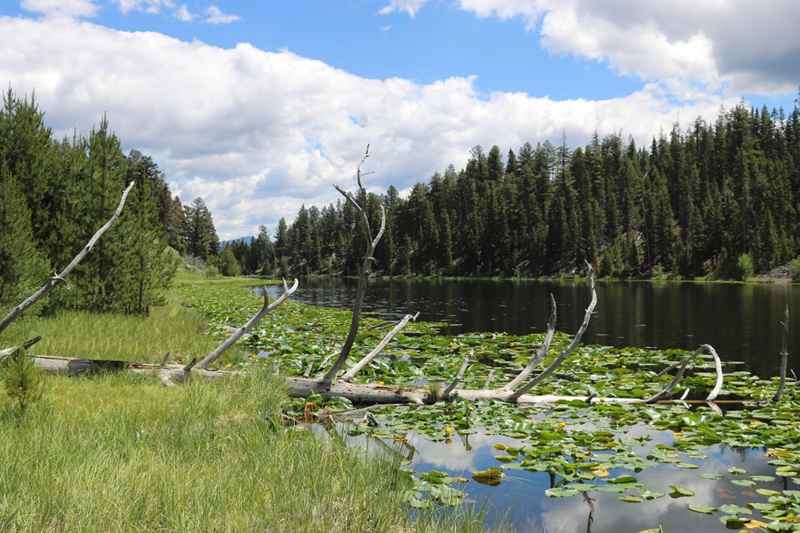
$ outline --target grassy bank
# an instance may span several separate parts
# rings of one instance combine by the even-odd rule
[[[310,431],[281,426],[279,411],[284,398],[280,383],[270,376],[257,375],[220,384],[198,383],[185,388],[166,389],[149,380],[115,376],[92,379],[47,378],[45,396],[20,422],[4,403],[0,417],[0,531],[382,531],[479,529],[476,524],[411,523],[401,499],[407,480],[389,460],[367,460],[357,452],[313,435]]]
[[[214,349],[220,338],[209,334],[207,322],[201,314],[190,306],[194,303],[185,297],[186,287],[202,286],[210,293],[220,289],[250,286],[276,282],[254,278],[221,278],[209,279],[195,273],[181,272],[176,278],[174,286],[166,296],[165,305],[152,307],[149,316],[138,316],[118,314],[96,314],[80,311],[61,310],[54,316],[38,317],[31,313],[14,323],[0,338],[0,342],[3,346],[15,344],[38,335],[43,339],[30,350],[34,354],[150,362],[158,362],[168,350],[177,361],[188,361],[194,356],[201,356]],[[242,352],[235,346],[227,357],[235,360]]]
[[[280,413],[287,400],[280,379],[255,368],[245,378],[216,383],[199,382],[168,390],[152,378],[111,375],[92,378],[44,377],[44,396],[20,418],[3,392],[0,396],[0,531],[448,531],[481,530],[480,519],[459,513],[446,522],[424,514],[412,519],[404,495],[414,485],[395,459],[373,457],[301,428],[284,426]],[[51,317],[26,316],[2,334],[0,347],[37,335],[44,336],[33,353],[147,361],[157,361],[168,349],[181,360],[208,352],[220,341],[223,324],[239,321],[238,314],[227,320],[211,320],[207,301],[226,315],[224,302],[232,296],[257,307],[258,300],[241,288],[266,282],[253,279],[208,279],[185,273],[179,276],[164,305],[153,309],[147,317],[65,311]],[[247,346],[235,350],[225,361],[240,360]]]

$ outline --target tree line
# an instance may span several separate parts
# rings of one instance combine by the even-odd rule
[[[95,311],[113,311],[129,313],[147,313],[150,307],[161,300],[179,265],[181,253],[207,259],[215,257],[220,247],[210,212],[200,198],[184,207],[177,197],[173,197],[162,172],[150,157],[134,150],[125,155],[106,118],[86,136],[76,134],[64,139],[56,139],[34,97],[19,98],[9,88],[0,110],[0,287],[0,306],[15,303],[30,293],[55,271],[66,265],[91,236],[112,214],[127,183],[136,182],[119,222],[109,230],[71,276],[69,283],[52,292],[45,307],[47,311],[65,307]]]
[[[797,105],[788,116],[782,110],[752,109],[742,104],[722,112],[712,124],[699,119],[684,132],[676,125],[643,148],[620,135],[594,136],[590,143],[574,150],[547,142],[524,145],[505,154],[495,145],[487,152],[479,146],[474,148],[465,167],[457,171],[452,165],[426,182],[415,184],[404,198],[391,186],[385,194],[359,198],[367,208],[374,225],[378,223],[380,203],[387,211],[387,233],[376,251],[376,270],[392,275],[539,276],[581,271],[586,260],[597,267],[601,275],[621,278],[654,276],[740,278],[784,264],[800,252],[800,110]],[[244,273],[269,272],[298,275],[315,273],[354,274],[362,244],[353,207],[341,201],[321,208],[302,206],[291,226],[281,219],[272,241],[263,227],[257,239],[233,243],[231,250]]]

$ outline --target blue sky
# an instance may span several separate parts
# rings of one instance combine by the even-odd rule
[[[800,82],[800,9],[795,0],[771,0],[756,12],[743,0],[648,2],[623,0],[313,0],[289,2],[144,0],[5,0],[0,6],[0,33],[5,36],[0,55],[0,81],[23,93],[35,90],[56,132],[87,131],[106,112],[126,147],[150,152],[166,172],[173,187],[185,201],[203,195],[216,215],[223,238],[250,233],[261,223],[273,226],[280,216],[291,217],[300,205],[332,200],[332,183],[347,184],[364,143],[374,145],[373,164],[380,166],[371,186],[378,192],[391,183],[403,189],[452,163],[463,164],[473,144],[515,148],[525,141],[559,140],[564,133],[571,144],[584,143],[593,132],[628,134],[642,143],[679,120],[684,126],[699,116],[712,120],[719,111],[743,99],[752,105],[791,108]]]

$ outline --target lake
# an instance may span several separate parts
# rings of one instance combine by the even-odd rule
[[[800,369],[800,352],[791,349],[800,345],[800,286],[779,284],[721,284],[627,282],[597,282],[599,304],[583,342],[603,345],[693,349],[702,344],[713,344],[724,361],[744,361],[750,371],[763,376],[776,375],[781,344],[781,322],[787,302],[794,312],[791,318],[790,368]],[[544,331],[548,313],[548,294],[552,293],[557,300],[558,330],[573,333],[581,322],[589,299],[589,291],[586,283],[525,281],[436,281],[372,280],[365,298],[364,308],[370,313],[392,319],[419,312],[421,320],[448,322],[449,333],[473,331],[503,331],[519,334]],[[344,307],[350,306],[355,292],[355,280],[314,279],[303,281],[292,299],[317,305]]]
[[[721,510],[709,515],[688,511],[687,505],[725,508],[765,499],[755,492],[756,487],[740,483],[752,476],[764,476],[757,488],[771,490],[798,489],[797,478],[778,477],[763,448],[732,448],[721,445],[705,446],[702,458],[681,453],[681,463],[652,465],[639,472],[623,468],[608,469],[609,478],[629,473],[659,496],[640,503],[626,503],[619,494],[594,489],[565,498],[547,498],[544,491],[564,481],[545,473],[527,471],[515,463],[502,463],[506,477],[495,487],[472,480],[472,472],[500,466],[505,445],[524,447],[527,443],[476,428],[473,434],[433,440],[410,431],[404,444],[360,436],[349,439],[353,445],[397,453],[409,461],[418,476],[434,470],[468,481],[457,487],[465,492],[465,503],[485,513],[487,526],[507,524],[517,531],[593,533],[636,532],[662,526],[664,531],[729,531],[720,520]],[[744,361],[749,370],[763,376],[776,374],[780,350],[783,313],[787,302],[795,312],[791,322],[790,348],[800,346],[800,287],[774,284],[753,285],[723,284],[598,282],[598,307],[584,341],[593,344],[693,349],[705,342],[715,346],[723,359]],[[590,294],[585,283],[524,281],[419,281],[375,280],[370,283],[364,306],[367,312],[388,319],[398,319],[406,313],[420,312],[420,320],[446,322],[444,332],[499,331],[520,334],[544,331],[548,313],[547,298],[551,292],[558,302],[558,330],[574,333],[582,319]],[[349,307],[355,292],[355,280],[317,279],[304,281],[292,299],[315,305]],[[675,434],[638,424],[615,432],[638,457],[649,457],[659,446],[676,447]],[[692,491],[692,498],[672,498],[668,495],[674,484]],[[789,366],[800,369],[800,358],[794,353]],[[552,416],[546,411],[532,411],[532,416]],[[588,431],[595,431],[588,421]]]

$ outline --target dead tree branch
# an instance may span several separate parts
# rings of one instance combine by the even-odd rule
[[[462,364],[452,382],[446,387],[442,393],[441,398],[444,401],[449,400],[453,392],[457,386],[463,379],[469,364],[471,356],[475,353],[471,350],[465,354]]]
[[[644,403],[655,403],[669,395],[672,391],[683,379],[687,366],[691,360],[691,356],[687,356],[682,360],[677,372],[669,384],[657,393],[644,401]]]
[[[510,395],[509,400],[514,401],[538,384],[542,382],[558,369],[561,365],[577,347],[587,329],[598,300],[595,284],[595,276],[592,266],[587,262],[589,273],[589,281],[591,293],[591,300],[585,312],[583,321],[575,335],[570,343],[546,369],[526,384],[518,389]]]
[[[396,335],[407,325],[409,321],[415,321],[420,313],[414,315],[406,314],[403,318],[393,329],[389,331],[376,347],[366,355],[340,378],[343,381],[352,381],[356,374],[378,356],[381,352]]]
[[[6,359],[6,358],[13,357],[21,350],[26,350],[40,341],[42,337],[38,336],[31,339],[24,341],[22,344],[1,350],[0,351],[0,363]]]
[[[548,352],[554,336],[556,328],[557,316],[557,308],[555,299],[551,292],[550,296],[551,312],[547,324],[547,329],[543,343],[535,355],[516,377],[504,386],[503,389],[512,394],[516,388],[525,381],[536,367],[544,358]]]
[[[235,331],[227,338],[214,350],[198,362],[197,366],[202,369],[207,370],[209,365],[219,358],[223,353],[237,342],[244,334],[248,332],[267,314],[282,304],[297,290],[299,283],[296,278],[293,284],[290,288],[284,279],[284,291],[282,295],[271,304],[265,287],[263,291],[264,302],[262,308],[254,315],[240,328]],[[190,367],[187,371],[191,371]]]
[[[716,380],[714,388],[711,390],[706,399],[707,402],[713,402],[717,398],[721,391],[723,386],[724,376],[722,368],[722,364],[719,356],[713,346],[705,344],[698,349],[698,353],[708,353],[713,357],[715,366]]]
[[[328,390],[345,364],[357,336],[362,306],[371,264],[374,259],[373,254],[385,230],[386,216],[384,208],[381,204],[381,221],[379,230],[376,235],[373,235],[366,209],[366,205],[362,207],[353,195],[335,185],[336,190],[351,204],[361,216],[363,229],[367,241],[367,245],[363,259],[358,272],[358,282],[356,294],[353,304],[351,322],[348,334],[338,356],[331,367],[318,382],[318,390]],[[358,166],[356,175],[359,192],[366,202],[368,198],[366,189],[363,187],[361,167],[369,156],[369,144],[361,161]]]
[[[59,283],[64,282],[66,278],[74,269],[91,251],[97,242],[106,231],[111,227],[121,214],[127,198],[135,183],[132,181],[124,191],[117,208],[111,218],[101,227],[97,231],[83,248],[61,272],[51,277],[36,291],[21,303],[10,311],[0,323],[0,333],[5,330],[8,326],[26,310],[47,294]]]

